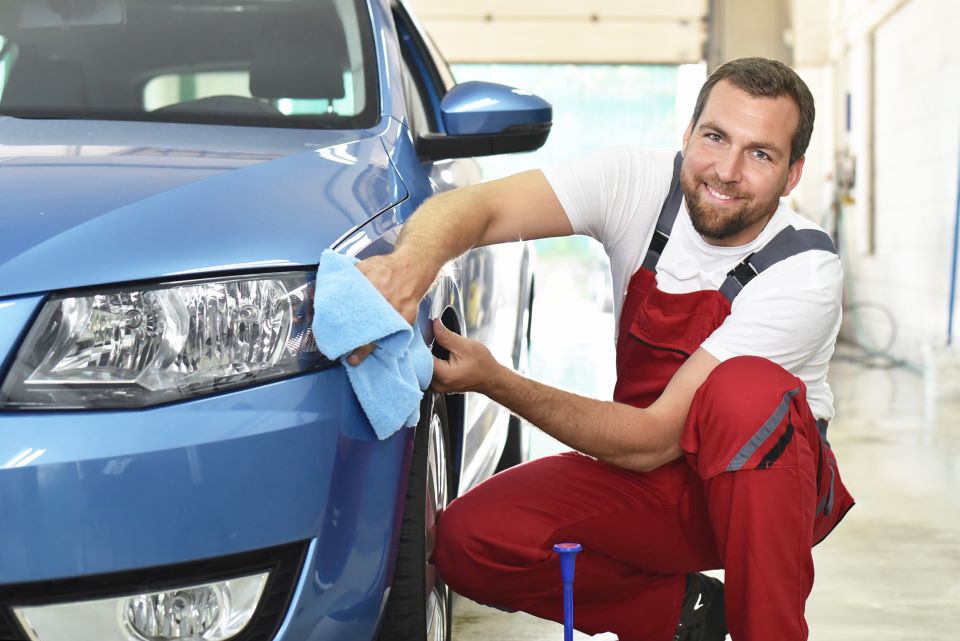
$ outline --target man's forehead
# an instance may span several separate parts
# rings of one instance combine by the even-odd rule
[[[715,109],[724,107],[731,103],[750,103],[755,105],[759,108],[764,108],[772,110],[790,111],[796,114],[799,119],[800,115],[800,107],[789,94],[781,94],[777,96],[757,96],[739,87],[728,80],[724,78],[712,87],[703,111],[708,111],[711,107]]]
[[[776,144],[781,149],[788,149],[793,136],[799,126],[799,107],[789,95],[782,95],[774,97],[755,96],[738,87],[726,80],[721,80],[712,88],[700,117],[698,125],[708,124],[728,130],[731,135],[737,134]]]

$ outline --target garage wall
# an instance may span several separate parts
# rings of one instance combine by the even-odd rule
[[[843,199],[841,225],[842,250],[846,264],[848,307],[843,335],[875,347],[882,347],[895,330],[894,355],[922,366],[925,351],[946,346],[949,290],[960,142],[960,41],[955,32],[960,20],[960,4],[952,0],[912,0],[896,3],[879,0],[850,0],[834,3],[835,22],[831,64],[821,67],[825,73],[832,67],[837,79],[833,108],[838,112],[835,150],[856,162],[855,183]],[[849,93],[849,130],[846,121]]]

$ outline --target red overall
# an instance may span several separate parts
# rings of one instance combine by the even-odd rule
[[[615,632],[621,641],[670,641],[676,631],[687,572],[724,568],[727,624],[734,641],[803,641],[809,636],[803,610],[814,579],[811,547],[827,535],[854,503],[839,478],[835,458],[808,407],[804,383],[777,365],[757,357],[738,357],[719,364],[695,395],[679,444],[686,456],[649,473],[633,472],[572,452],[530,462],[497,475],[451,503],[440,519],[434,563],[453,590],[479,602],[562,622],[562,590],[558,562],[551,549],[554,542],[575,541],[584,547],[577,560],[575,587],[575,626],[585,633]],[[614,400],[644,408],[656,401],[675,372],[730,313],[730,303],[720,292],[709,290],[677,295],[656,288],[654,272],[642,266],[631,280],[620,321]]]

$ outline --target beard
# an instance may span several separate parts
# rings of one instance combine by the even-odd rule
[[[722,182],[716,179],[709,179],[704,176],[693,176],[682,170],[681,175],[681,188],[686,202],[688,213],[694,228],[701,236],[716,240],[723,240],[734,236],[758,221],[771,216],[779,205],[779,196],[765,202],[754,202],[752,194],[741,192],[735,184]],[[706,201],[698,188],[701,183],[705,183],[715,190],[727,195],[743,199],[744,203],[738,208],[723,207]]]

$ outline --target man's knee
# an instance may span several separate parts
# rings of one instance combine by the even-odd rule
[[[725,471],[735,471],[756,466],[755,454],[768,445],[782,440],[784,448],[793,437],[793,425],[788,425],[791,412],[805,403],[805,387],[800,380],[772,361],[760,357],[742,356],[724,361],[713,370],[694,396],[681,439],[681,447],[702,477],[706,478]]]
[[[692,407],[709,414],[726,416],[738,422],[748,424],[769,415],[767,410],[780,405],[785,397],[792,398],[802,391],[803,384],[798,378],[768,359],[752,356],[739,356],[720,363],[710,374],[695,394]]]

